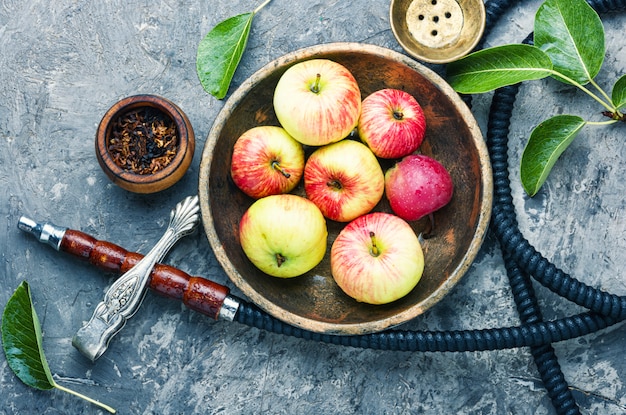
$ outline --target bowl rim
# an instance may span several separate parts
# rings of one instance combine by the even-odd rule
[[[216,118],[209,132],[202,154],[199,171],[199,197],[202,216],[205,233],[216,258],[229,278],[251,302],[281,321],[303,329],[315,332],[339,335],[356,335],[377,332],[408,322],[436,303],[454,287],[470,267],[482,245],[486,235],[491,215],[493,186],[492,171],[487,147],[477,122],[467,105],[450,85],[432,70],[403,54],[381,46],[354,42],[335,42],[301,48],[288,53],[264,65],[238,87],[226,101]],[[474,236],[462,260],[445,281],[425,300],[395,315],[365,323],[336,323],[319,321],[297,315],[269,301],[254,289],[230,262],[214,226],[214,216],[210,206],[209,183],[209,175],[213,153],[223,126],[227,120],[231,110],[239,105],[249,91],[263,80],[264,75],[268,70],[291,65],[301,61],[339,52],[357,52],[392,58],[416,71],[440,88],[450,99],[467,121],[467,125],[476,147],[480,164],[481,178],[481,207],[476,223]]]
[[[169,187],[178,181],[184,174],[190,165],[195,149],[195,137],[193,129],[187,116],[178,106],[168,99],[157,95],[149,94],[138,94],[123,98],[111,106],[103,116],[97,128],[95,144],[98,162],[108,177],[123,188],[134,191],[152,193]],[[178,147],[177,154],[166,167],[153,174],[140,174],[124,169],[115,163],[107,148],[107,132],[112,121],[120,115],[133,109],[147,107],[155,108],[171,118],[176,126],[178,134]]]

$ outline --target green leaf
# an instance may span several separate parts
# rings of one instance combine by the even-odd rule
[[[551,74],[552,64],[548,56],[542,51],[534,46],[521,44],[511,44],[480,50],[447,65],[446,76],[449,83],[457,92],[467,94],[482,93],[506,86],[529,80],[535,80],[547,77]]]
[[[112,413],[117,412],[113,408],[58,384],[54,381],[44,354],[42,343],[42,335],[40,323],[33,305],[28,283],[24,280],[17,288],[7,303],[4,309],[1,326],[3,349],[9,366],[15,374],[22,382],[31,387],[43,390],[57,389],[75,395]]]
[[[534,31],[534,45],[546,52],[552,61],[554,70],[583,85],[595,78],[601,68],[605,54],[605,41],[603,25],[598,15],[585,0],[546,0],[539,8],[535,16]],[[562,81],[560,77],[554,77]]]
[[[612,91],[612,102],[615,107],[619,110],[626,107],[626,75],[624,75],[614,84]]]
[[[204,38],[199,44],[197,52],[196,65],[198,76],[203,87],[207,92],[219,99],[223,99],[226,95],[234,74],[237,68],[246,47],[253,18],[256,13],[250,12],[229,18],[216,25]]]
[[[38,389],[47,390],[54,388],[55,384],[49,369],[42,347],[42,337],[40,325],[37,315],[32,305],[29,285],[25,280],[17,288],[5,307],[2,320],[2,338],[4,351],[9,365],[18,378],[27,385]]]
[[[537,193],[547,178],[551,170],[559,157],[572,141],[586,123],[581,117],[570,115],[559,115],[546,120],[537,126],[532,132],[528,142],[524,150],[521,161],[521,182],[527,194],[532,197]]]

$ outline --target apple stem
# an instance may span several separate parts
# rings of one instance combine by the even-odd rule
[[[321,74],[317,73],[315,82],[311,85],[310,89],[313,93],[317,94],[320,92],[320,88]]]
[[[283,169],[279,162],[274,160],[271,164],[272,168],[279,171],[284,177],[289,178],[290,178],[291,175]]]
[[[278,268],[279,267],[286,261],[286,259],[282,254],[278,253],[275,256]]]
[[[375,257],[379,256],[380,254],[380,252],[376,244],[375,232],[371,231],[369,233],[369,237],[370,235],[372,246],[371,244],[370,254]]]
[[[423,233],[423,237],[424,239],[428,239],[431,237],[435,227],[435,222],[434,215],[435,214],[431,213],[428,216],[429,220],[426,229],[421,233]]]
[[[402,120],[404,117],[404,113],[398,110],[394,110],[393,113],[393,115],[394,119],[398,120]]]
[[[329,180],[326,184],[328,187],[332,187],[339,190],[342,189],[342,185],[338,180],[334,179],[333,180]]]

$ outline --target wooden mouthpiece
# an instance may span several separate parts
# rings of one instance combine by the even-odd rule
[[[148,285],[154,292],[166,297],[181,300],[187,307],[217,320],[225,300],[230,292],[229,288],[201,277],[191,276],[179,269],[163,264],[156,264],[151,273]],[[67,229],[61,240],[59,250],[80,258],[105,271],[122,274],[129,270],[143,258],[142,254],[128,251],[121,247],[109,242],[98,240],[91,236],[79,231]]]

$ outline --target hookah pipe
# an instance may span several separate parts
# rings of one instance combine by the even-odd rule
[[[494,178],[494,198],[490,228],[500,244],[507,273],[522,325],[518,326],[471,330],[413,331],[393,329],[367,335],[345,336],[316,333],[291,326],[271,316],[253,304],[229,294],[228,288],[204,278],[190,276],[184,272],[164,264],[157,264],[151,272],[148,286],[156,293],[179,300],[192,309],[215,319],[234,321],[275,333],[333,344],[361,348],[394,351],[467,352],[529,347],[545,387],[558,414],[574,415],[580,413],[563,374],[551,344],[596,332],[626,319],[626,298],[585,285],[558,268],[541,255],[524,237],[518,227],[508,175],[508,162],[507,147],[510,121],[519,85],[514,85],[496,90],[492,99],[488,122],[487,141]],[[111,243],[98,240],[79,231],[64,229],[51,224],[39,224],[23,216],[17,226],[58,250],[83,258],[99,268],[109,272],[124,273],[138,263],[143,257]],[[530,277],[560,296],[590,310],[579,314],[550,321],[543,321]],[[516,0],[491,0],[486,3],[486,34],[505,11],[514,4]],[[626,0],[589,0],[589,4],[599,13],[626,10]],[[532,43],[532,33],[523,42]]]
[[[135,267],[145,256],[135,252],[130,252],[119,246],[109,242],[99,240],[83,232],[60,227],[50,223],[39,223],[22,215],[18,222],[18,228],[36,237],[38,241],[50,245],[57,251],[64,252],[88,262],[101,270],[118,274],[124,274]],[[221,319],[232,321],[238,305],[237,299],[229,295],[230,289],[224,286],[205,278],[192,276],[181,270],[161,263],[156,263],[150,272],[147,286],[156,293],[165,297],[181,301],[189,308],[216,320]]]
[[[216,320],[235,321],[261,329],[296,337],[339,345],[382,350],[450,352],[495,350],[511,348],[539,346],[573,338],[605,328],[618,321],[599,314],[590,312],[549,322],[535,321],[515,327],[507,327],[491,329],[452,331],[408,331],[393,329],[373,334],[349,336],[324,334],[309,331],[292,326],[274,318],[256,306],[231,294],[229,288],[205,278],[190,275],[183,271],[164,264],[156,264],[152,270],[147,285],[156,294],[181,301],[189,308]],[[48,244],[57,250],[87,261],[94,266],[107,272],[122,274],[134,267],[145,256],[139,253],[131,252],[113,243],[99,240],[80,231],[63,228],[49,223],[38,223],[26,217],[21,217],[17,226],[22,230],[35,236],[40,242]],[[572,331],[571,327],[583,327],[581,332]]]

